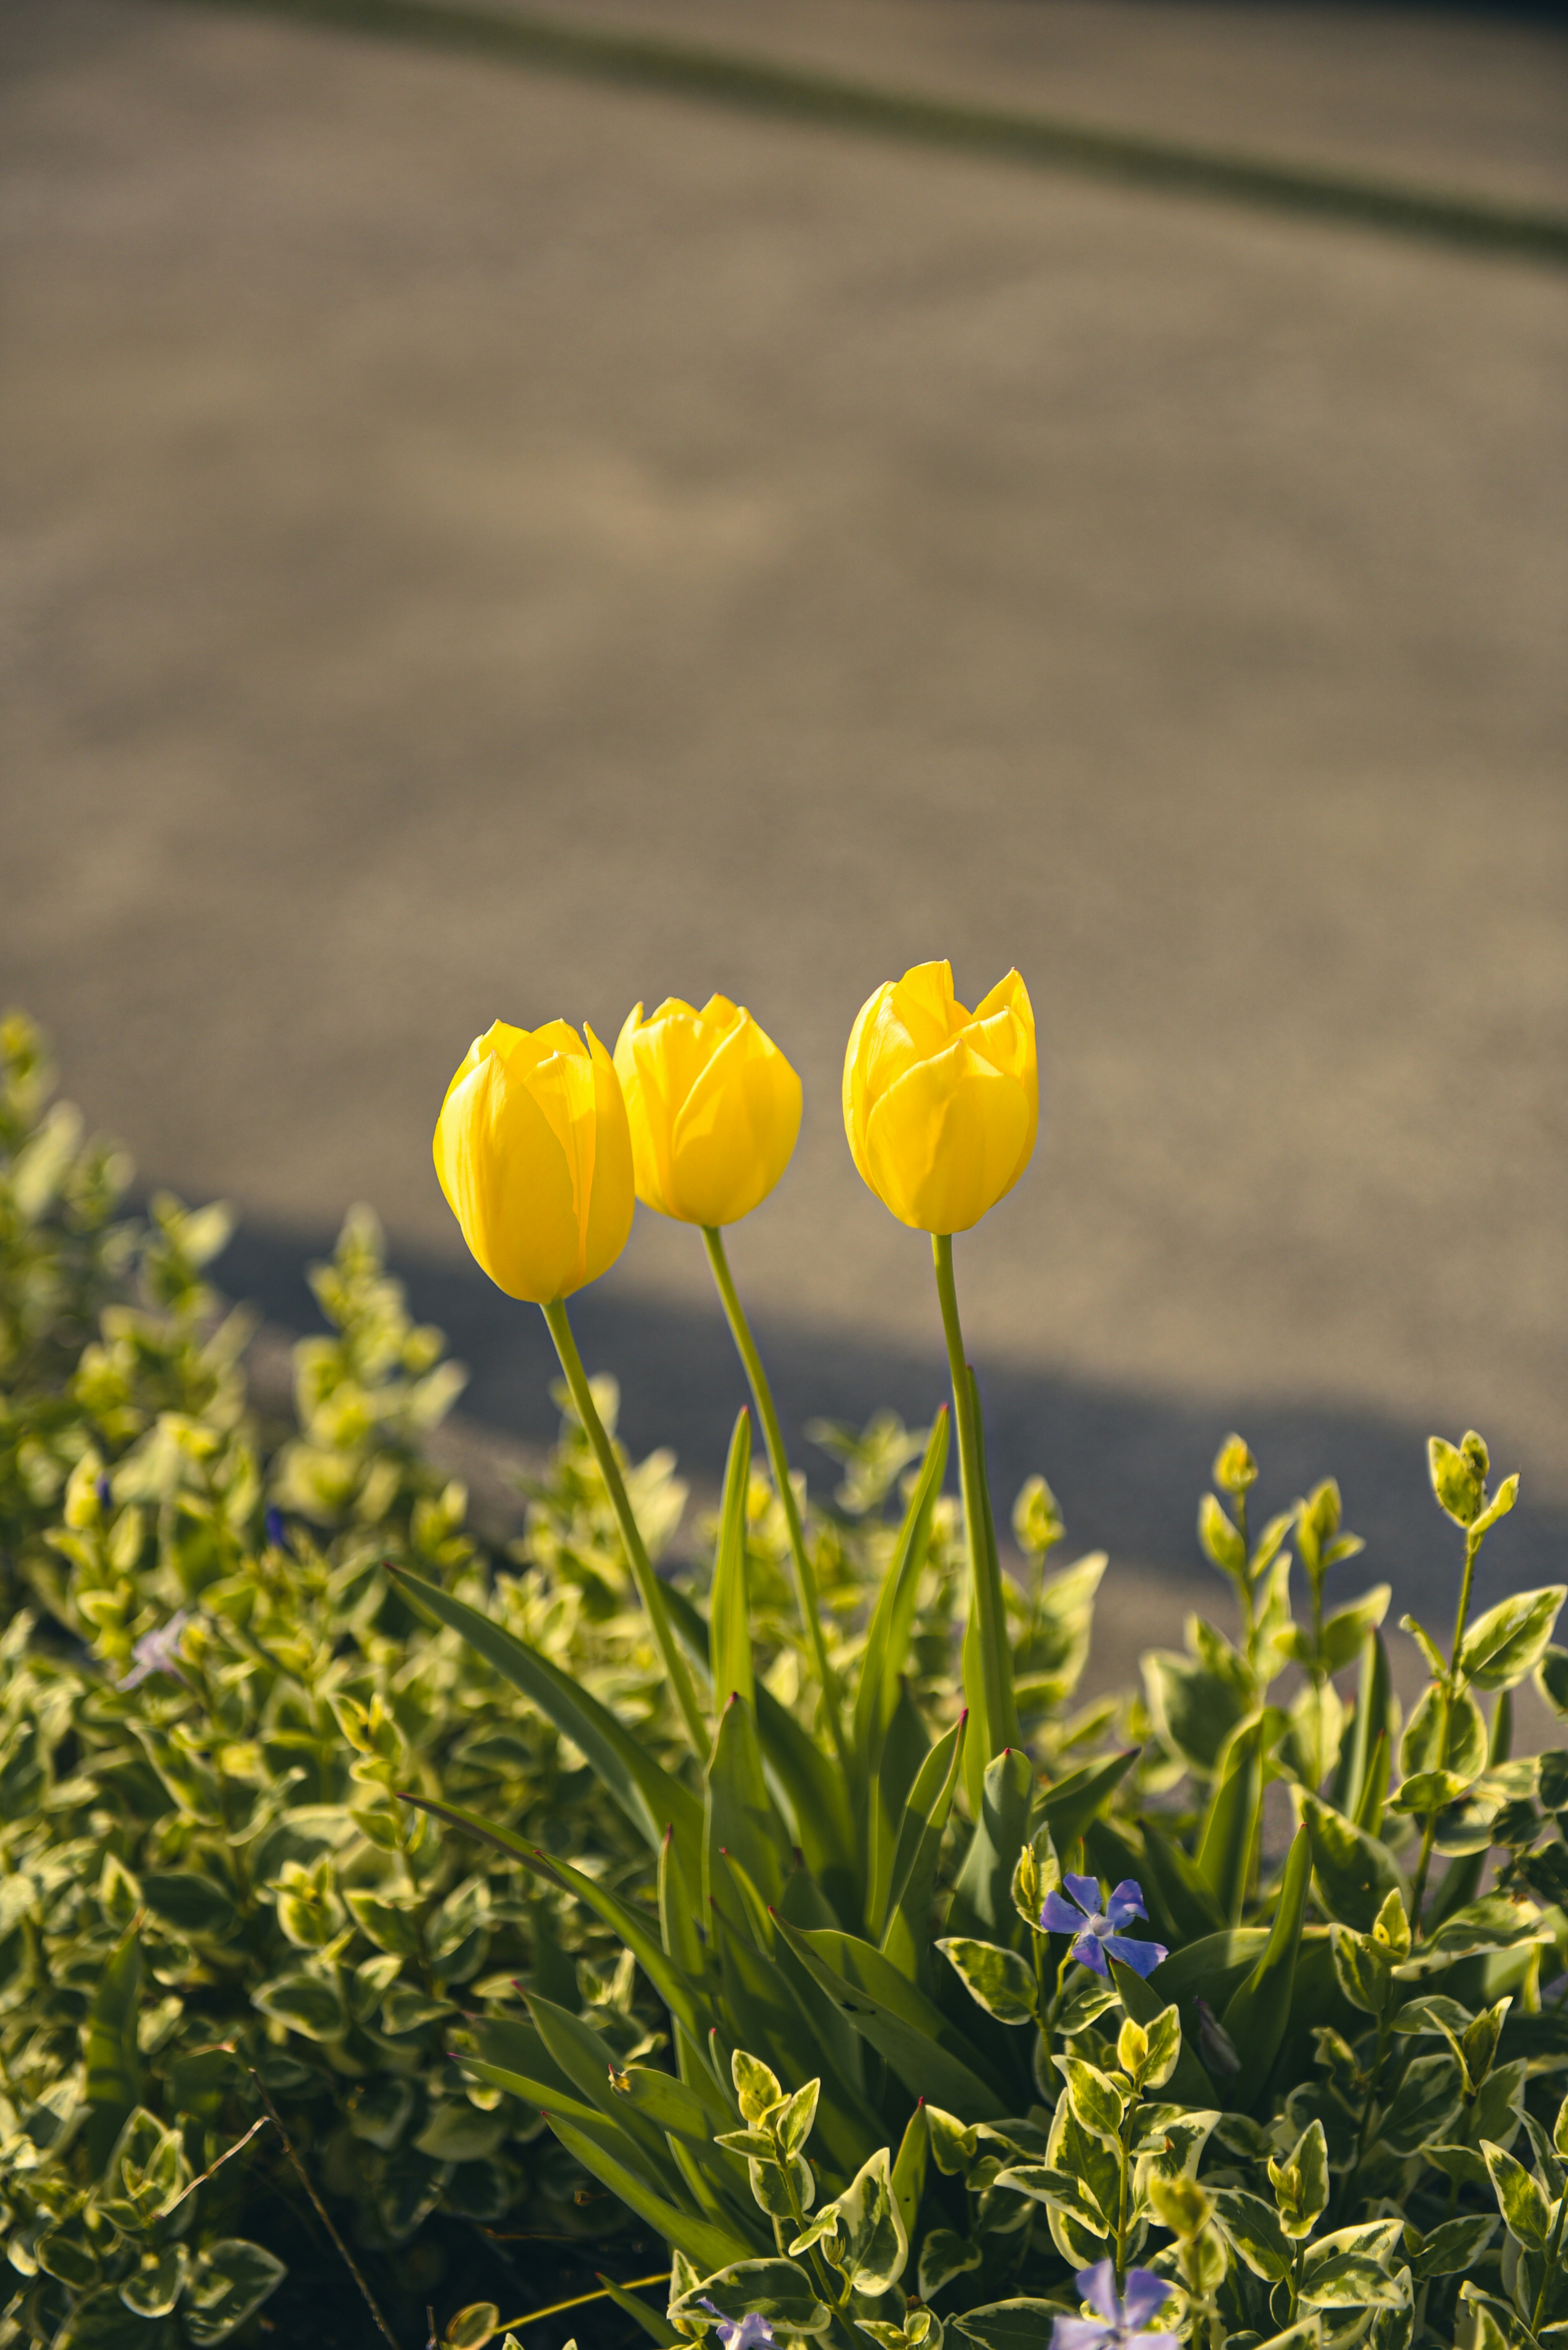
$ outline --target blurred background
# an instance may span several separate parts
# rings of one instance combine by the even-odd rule
[[[553,1434],[546,1334],[472,1266],[433,1180],[429,1134],[451,1068],[490,1020],[587,1019],[611,1043],[630,1003],[722,990],[748,1003],[802,1070],[806,1118],[793,1170],[731,1249],[813,1482],[834,1473],[798,1433],[813,1414],[929,1416],[944,1379],[928,1251],[863,1190],[843,1144],[838,1072],[854,1012],[880,979],[946,953],[969,1003],[1015,962],[1037,1007],[1045,1116],[1032,1172],[958,1253],[1002,1497],[1039,1469],[1061,1495],[1074,1551],[1108,1546],[1106,1659],[1175,1629],[1201,1581],[1192,1515],[1217,1443],[1234,1424],[1261,1455],[1267,1507],[1335,1472],[1373,1573],[1446,1612],[1455,1549],[1426,1492],[1424,1436],[1479,1426],[1525,1498],[1485,1554],[1490,1589],[1561,1575],[1568,1544],[1568,29],[1551,13],[1039,0],[540,0],[511,24],[665,43],[686,68],[597,70],[590,49],[389,36],[392,8],[11,0],[0,10],[4,752],[0,809],[0,994],[47,1024],[72,1097],[133,1149],[144,1184],[233,1201],[244,1221],[218,1276],[286,1331],[314,1323],[302,1271],[356,1199],[378,1207],[414,1301],[472,1366],[472,1420],[532,1444]],[[1108,177],[737,102],[700,66],[716,57],[1287,164],[1559,224],[1557,255]],[[624,1433],[712,1482],[741,1390],[695,1235],[641,1212],[624,1259],[578,1303],[585,1355],[622,1379]]]

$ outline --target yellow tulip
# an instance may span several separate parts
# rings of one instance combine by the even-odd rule
[[[920,965],[878,988],[862,1009],[851,1033],[845,1064],[843,1095],[846,1128],[852,1156],[864,1180],[899,1221],[917,1229],[945,1235],[971,1228],[1015,1184],[1031,1158],[1038,1126],[1038,1085],[1033,1017],[1026,988],[1015,970],[998,983],[972,1014],[954,999],[950,966],[946,961]]]
[[[615,1063],[627,1102],[638,1198],[661,1214],[711,1229],[736,1222],[759,1204],[777,1183],[793,1152],[802,1116],[802,1088],[795,1071],[747,1011],[717,993],[699,1011],[680,999],[666,999],[646,1021],[639,1003],[628,1016],[617,1043]]]
[[[545,1305],[566,1296],[607,1269],[627,1243],[634,1210],[632,1159],[625,1102],[611,1058],[589,1028],[587,1048],[571,1024],[556,1020],[532,1033],[498,1021],[472,1044],[448,1087],[434,1135],[434,1161],[442,1191],[479,1264],[508,1295]]]

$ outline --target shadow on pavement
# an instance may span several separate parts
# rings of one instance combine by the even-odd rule
[[[1173,1584],[1145,1638],[1173,1638],[1182,1607],[1195,1604],[1225,1617],[1226,1596],[1197,1550],[1195,1508],[1229,1421],[1218,1408],[1172,1396],[1095,1384],[1033,1366],[981,1364],[992,1480],[1003,1511],[1028,1473],[1044,1472],[1058,1495],[1067,1524],[1066,1556],[1103,1546],[1116,1564],[1140,1568],[1139,1585]],[[1274,1401],[1251,1409],[1241,1399],[1234,1417],[1262,1466],[1256,1523],[1327,1474],[1339,1478],[1348,1525],[1366,1538],[1366,1553],[1345,1571],[1344,1598],[1378,1579],[1395,1586],[1389,1624],[1407,1607],[1427,1617],[1440,1639],[1450,1626],[1459,1544],[1434,1505],[1427,1481],[1424,1429],[1324,1404]],[[573,1301],[573,1322],[589,1371],[612,1371],[621,1383],[621,1433],[636,1455],[669,1444],[697,1487],[717,1487],[743,1384],[718,1309],[628,1295],[603,1284]],[[472,1376],[461,1407],[467,1419],[527,1446],[547,1446],[559,1424],[550,1388],[558,1373],[541,1315],[504,1297],[479,1272],[392,1248],[392,1261],[418,1319],[438,1323]],[[773,1379],[794,1462],[823,1491],[833,1466],[802,1434],[817,1415],[860,1423],[883,1406],[923,1425],[946,1390],[938,1331],[928,1353],[760,1316],[756,1334]],[[330,1253],[330,1236],[244,1226],[215,1270],[228,1295],[254,1301],[271,1322],[296,1333],[322,1326],[303,1268]],[[1509,1590],[1553,1580],[1568,1553],[1568,1513],[1526,1495],[1483,1551],[1474,1604],[1478,1610]]]

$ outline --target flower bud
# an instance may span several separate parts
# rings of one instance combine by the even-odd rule
[[[434,1159],[441,1187],[477,1262],[499,1287],[514,1297],[545,1305],[567,1295],[607,1269],[626,1245],[634,1210],[631,1150],[625,1103],[611,1058],[589,1028],[587,1048],[571,1024],[556,1020],[532,1033],[498,1022],[474,1042],[451,1082],[434,1133]]]
[[[680,999],[666,999],[646,1021],[639,1003],[623,1026],[614,1055],[629,1119],[637,1196],[662,1215],[706,1227],[727,1226],[749,1213],[775,1187],[792,1155],[801,1121],[802,1090],[795,1070],[747,1011],[717,993],[699,1011]]]
[[[1034,1024],[1027,991],[1016,972],[1009,972],[972,1014],[954,999],[949,962],[918,965],[897,983],[885,983],[863,1007],[851,1033],[845,1064],[843,1095],[846,1129],[856,1166],[868,1186],[900,1222],[938,1235],[970,1229],[1015,1184],[1030,1159],[1037,1130],[1038,1094]]]

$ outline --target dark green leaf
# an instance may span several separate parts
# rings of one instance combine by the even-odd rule
[[[911,2093],[989,2121],[1007,2111],[1006,2096],[992,2083],[986,2061],[880,1952],[856,1938],[836,1930],[799,1931],[780,1917],[777,1929],[824,1991],[866,2041],[883,2055]]]
[[[1241,2083],[1252,2091],[1239,2101],[1254,2106],[1266,2085],[1287,2025],[1312,1872],[1312,1845],[1305,1826],[1299,1828],[1289,1853],[1269,1942],[1257,1966],[1228,2002],[1220,2020],[1241,2061]]]
[[[1330,1917],[1364,1932],[1369,1932],[1388,1893],[1407,1891],[1399,1871],[1386,1846],[1318,1799],[1307,1794],[1301,1798],[1301,1814],[1311,1838],[1314,1877],[1323,1904]]]
[[[1525,1679],[1545,1654],[1553,1627],[1568,1594],[1568,1586],[1557,1586],[1511,1595],[1479,1618],[1467,1632],[1460,1656],[1460,1668],[1474,1685],[1486,1690],[1511,1688]]]
[[[1017,1929],[1011,1894],[1012,1873],[1028,1836],[1033,1776],[1027,1753],[1013,1747],[989,1762],[983,1776],[981,1818],[975,1825],[955,1887],[947,1921],[949,1933],[994,1940],[1007,1940]]]
[[[1070,2314],[1068,2304],[1022,2297],[984,2304],[956,2316],[950,2322],[954,2329],[984,2350],[1043,2350],[1056,2318]]]
[[[688,2255],[704,2273],[722,2271],[732,2263],[748,2260],[753,2250],[728,2226],[689,2212],[651,2189],[626,2164],[574,2123],[550,2111],[546,2116],[556,2137],[579,2163],[669,2241]]]
[[[240,1925],[239,1912],[224,1888],[209,1877],[184,1870],[146,1872],[141,1878],[142,1896],[148,1909],[184,1935],[223,1940],[229,1939]]]
[[[1046,1789],[1038,1803],[1036,1823],[1047,1825],[1058,1852],[1064,1852],[1104,1806],[1138,1757],[1139,1749],[1132,1748],[1070,1773]]]
[[[1249,1869],[1262,1800],[1262,1724],[1260,1721],[1237,1731],[1225,1756],[1222,1772],[1210,1805],[1198,1854],[1198,1868],[1210,1888],[1223,1917],[1233,1926],[1240,1924]]]
[[[185,2333],[196,2350],[205,2350],[229,2337],[272,2293],[287,2272],[285,2263],[264,2246],[243,2240],[227,2238],[209,2244],[195,2257],[182,2314]]]
[[[714,1709],[720,1711],[732,1694],[753,1703],[753,1676],[746,1565],[747,1505],[751,1460],[751,1418],[744,1406],[738,1414],[729,1451],[720,1511],[720,1531],[710,1601],[710,1666]]]
[[[896,1547],[868,1627],[853,1720],[854,1747],[863,1773],[872,1768],[896,1705],[913,1621],[919,1578],[924,1567],[933,1509],[945,1470],[950,1421],[945,1404],[935,1416],[921,1470],[910,1494]]]
[[[1454,2274],[1461,2274],[1472,2269],[1497,2228],[1497,2219],[1481,2215],[1462,2217],[1444,2222],[1425,2238],[1420,2250],[1411,2260],[1412,2274],[1417,2282]]]
[[[968,1715],[963,1713],[929,1752],[911,1790],[894,1858],[888,1914],[881,1942],[882,1950],[912,1981],[926,1981],[929,1974],[930,1916],[942,1840],[958,1783],[968,1725]]]

